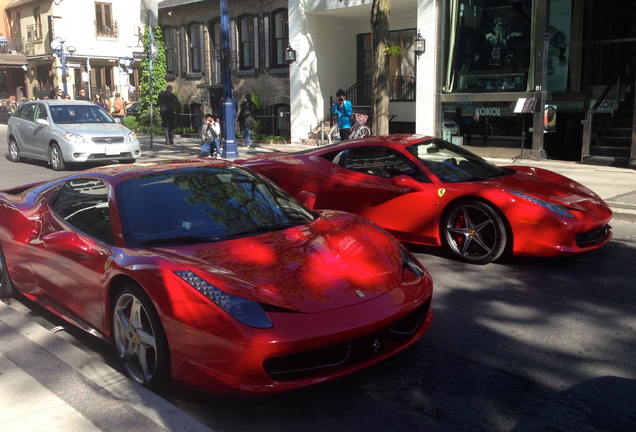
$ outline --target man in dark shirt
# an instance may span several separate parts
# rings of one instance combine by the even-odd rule
[[[165,91],[161,92],[158,97],[158,104],[160,108],[160,117],[161,117],[164,129],[165,145],[174,144],[175,109],[175,107],[178,103],[178,99],[173,93],[173,86],[168,85]]]
[[[77,100],[84,100],[88,101],[90,100],[86,92],[86,90],[82,88],[82,89],[79,90],[79,93],[76,99]]]

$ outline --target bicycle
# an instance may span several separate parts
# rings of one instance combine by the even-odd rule
[[[371,131],[369,127],[365,125],[368,119],[368,115],[357,113],[355,113],[356,119],[354,123],[351,127],[350,132],[349,139],[356,139],[371,135]],[[333,126],[328,134],[328,139],[330,144],[340,140],[340,132],[337,124]]]

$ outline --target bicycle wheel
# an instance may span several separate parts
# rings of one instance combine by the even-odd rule
[[[370,128],[364,125],[362,125],[356,130],[355,134],[355,138],[363,138],[363,137],[371,135],[371,131]]]

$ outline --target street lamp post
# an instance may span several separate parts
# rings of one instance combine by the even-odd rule
[[[221,108],[223,120],[222,125],[223,136],[225,139],[225,144],[222,156],[225,158],[234,158],[238,157],[238,148],[236,140],[235,124],[236,110],[236,104],[233,98],[232,92],[231,71],[231,53],[229,45],[229,21],[227,0],[220,0],[221,28],[221,40],[222,44],[221,48],[221,59],[223,74],[224,92],[224,96]]]
[[[73,56],[76,51],[76,48],[72,46],[65,47],[66,39],[61,37],[56,37],[56,39],[51,43],[51,47],[55,56],[60,58],[61,62],[63,89],[64,94],[68,94],[66,74],[67,67],[66,62],[66,56]]]

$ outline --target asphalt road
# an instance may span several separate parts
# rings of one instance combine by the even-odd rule
[[[475,266],[452,261],[435,248],[410,247],[433,276],[435,287],[433,307],[436,317],[429,332],[412,348],[378,365],[343,379],[306,389],[266,398],[242,400],[224,398],[173,387],[164,391],[161,395],[216,431],[494,431],[636,431],[636,291],[634,261],[636,254],[636,224],[615,220],[613,239],[604,249],[573,258],[545,260],[523,260],[510,263]],[[0,157],[0,189],[62,175],[48,169],[44,163],[11,164],[5,157]],[[70,331],[65,337],[113,365],[113,356],[108,346],[77,331]],[[42,310],[33,309],[31,317],[48,328],[60,323]]]

